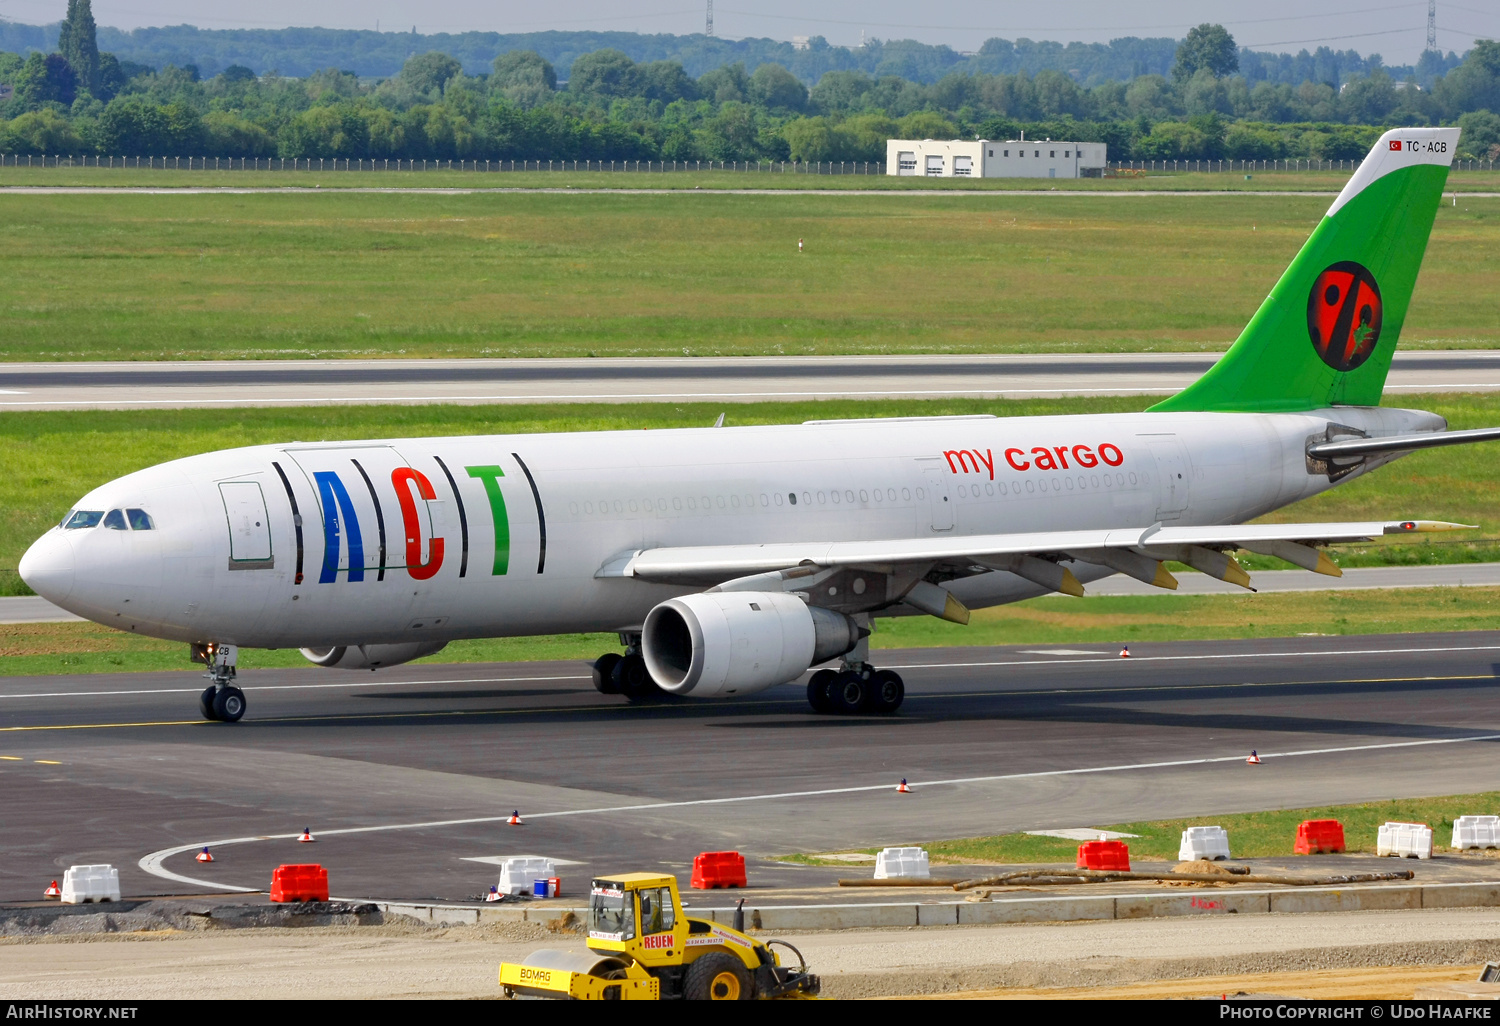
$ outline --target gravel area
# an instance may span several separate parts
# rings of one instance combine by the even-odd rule
[[[1488,908],[1147,920],[787,934],[825,981],[825,996],[848,998],[1009,990],[1116,987],[1145,981],[1244,977],[1249,974],[1321,972],[1379,966],[1408,967],[1471,966],[1500,956],[1500,910]],[[79,931],[0,937],[0,998],[198,998],[243,997],[314,998],[425,997],[481,998],[498,996],[496,971],[499,961],[521,959],[538,946],[582,947],[576,934],[555,935],[536,923],[434,929],[406,919],[379,924],[239,929],[156,928],[135,932],[86,933]],[[1121,954],[1150,950],[1150,958]]]

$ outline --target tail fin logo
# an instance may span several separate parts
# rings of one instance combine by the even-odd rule
[[[1382,319],[1382,303],[1379,289],[1371,272],[1361,264],[1351,261],[1343,261],[1327,267],[1316,279],[1308,298],[1307,317],[1310,340],[1322,360],[1336,371],[1353,371],[1368,359],[1378,342]]]

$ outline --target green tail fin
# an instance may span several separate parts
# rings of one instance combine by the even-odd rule
[[[1201,379],[1151,409],[1162,411],[1300,411],[1332,405],[1378,405],[1460,134],[1457,128],[1391,130],[1380,138],[1232,347]]]

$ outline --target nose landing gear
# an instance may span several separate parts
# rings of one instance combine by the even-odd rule
[[[203,676],[213,682],[200,696],[200,711],[204,718],[211,721],[236,722],[242,718],[246,710],[246,702],[244,692],[231,684],[236,675],[237,647],[229,644],[206,647],[204,660],[210,664],[210,671]]]

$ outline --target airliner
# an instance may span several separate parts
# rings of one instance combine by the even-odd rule
[[[1169,561],[1247,588],[1252,585],[1235,552],[1260,553],[1319,574],[1340,574],[1322,546],[1459,526],[1417,519],[1344,523],[1249,524],[1254,518],[1335,487],[1420,448],[1500,438],[1500,428],[1451,432],[1438,414],[1378,406],[1460,133],[1456,128],[1403,128],[1382,135],[1233,345],[1202,378],[1143,413],[1009,418],[978,416],[811,421],[796,425],[400,439],[263,445],[212,452],[133,472],[92,490],[24,554],[19,574],[39,595],[87,619],[128,632],[187,643],[211,681],[199,701],[204,718],[234,723],[246,713],[245,693],[234,684],[240,648],[297,648],[318,667],[372,671],[434,654],[455,639],[589,632],[617,633],[621,646],[592,665],[597,690],[636,701],[741,696],[800,680],[811,667],[807,701],[818,714],[894,714],[905,697],[900,675],[871,665],[869,637],[882,617],[926,615],[966,624],[972,610],[1057,592],[1081,596],[1086,585],[1118,572],[1166,590],[1177,586]]]

